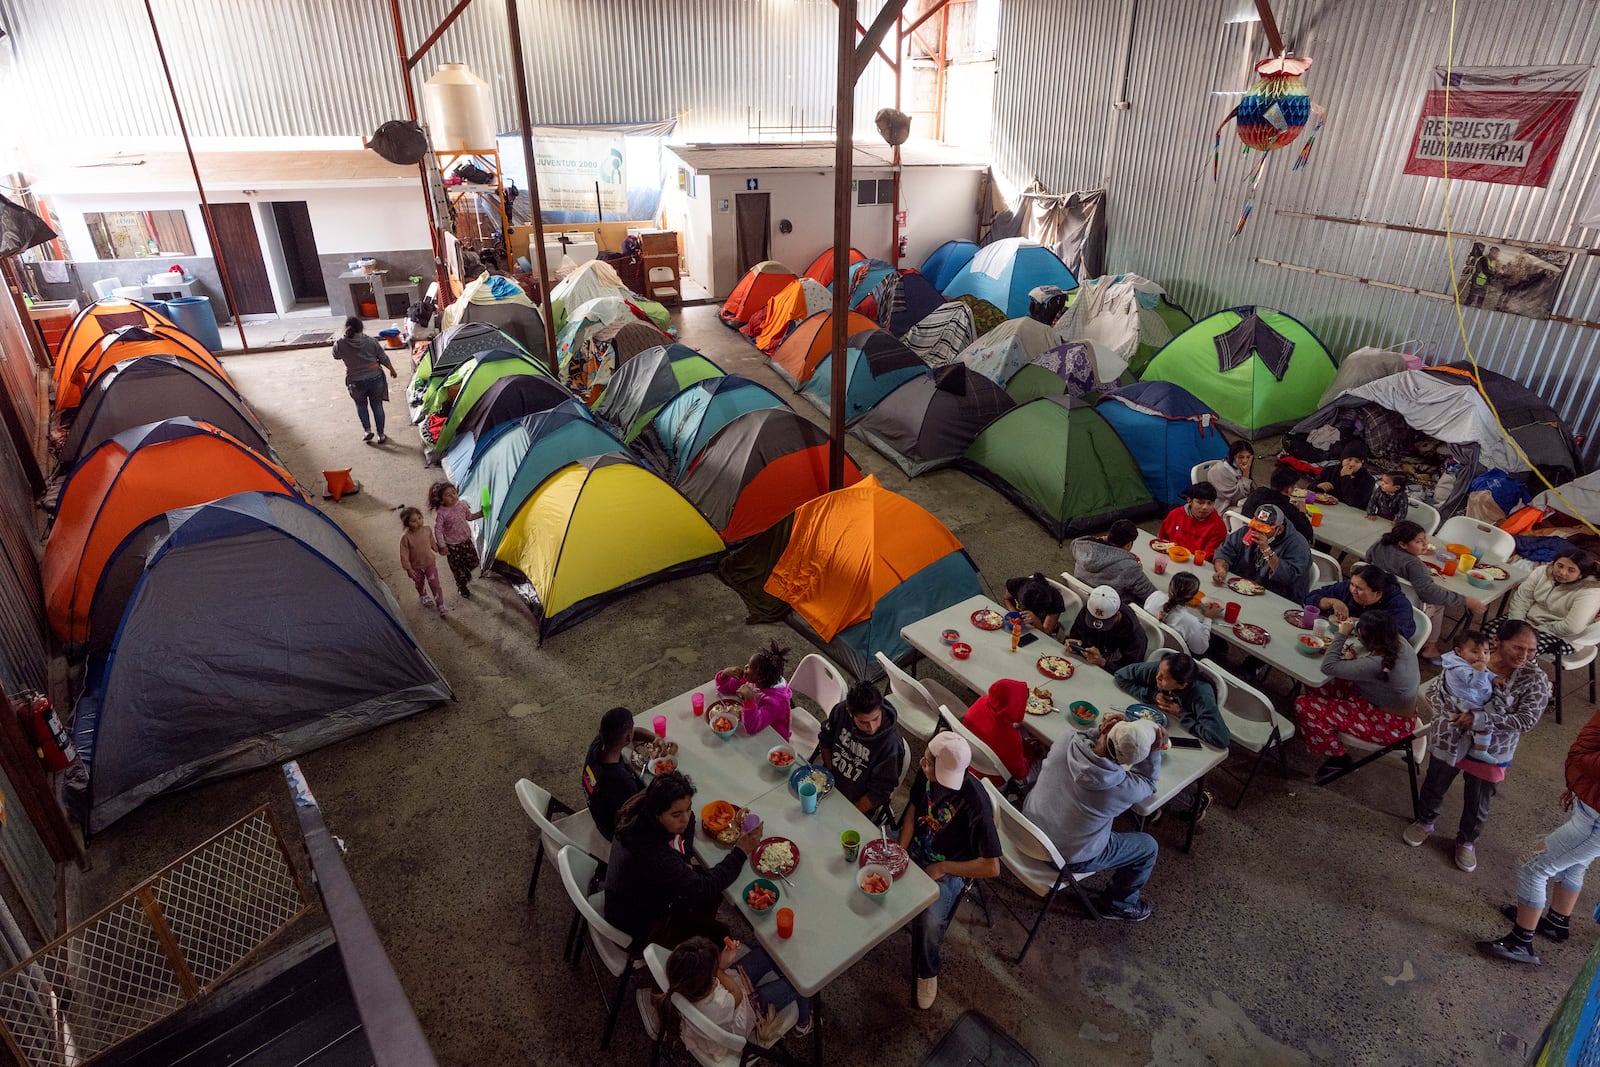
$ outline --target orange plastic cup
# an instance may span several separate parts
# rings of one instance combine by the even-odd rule
[[[776,912],[776,928],[780,937],[786,939],[792,936],[794,925],[794,914],[791,908],[783,907]]]
[[[1309,511],[1310,525],[1314,528],[1320,527],[1323,522],[1323,514],[1319,511]]]
[[[1443,573],[1447,576],[1453,576],[1457,573],[1458,567],[1458,562],[1455,558],[1447,561],[1443,564]]]

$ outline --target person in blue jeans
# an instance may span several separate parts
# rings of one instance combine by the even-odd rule
[[[1568,940],[1570,916],[1578,900],[1587,868],[1600,854],[1600,713],[1596,714],[1584,727],[1570,749],[1565,764],[1566,789],[1559,798],[1562,809],[1570,814],[1566,822],[1546,836],[1536,852],[1518,867],[1517,903],[1502,906],[1502,913],[1514,923],[1511,931],[1499,938],[1475,943],[1479,951],[1486,955],[1518,963],[1540,965],[1542,959],[1531,950],[1535,932],[1557,943]]]
[[[967,880],[999,876],[1001,847],[991,804],[978,779],[967,774],[972,752],[966,740],[949,731],[935,734],[921,758],[898,838],[912,860],[937,884],[938,898],[912,921],[912,946],[918,1008],[929,1009],[936,999],[942,941]]]
[[[388,398],[388,388],[383,376],[386,370],[390,378],[398,376],[384,348],[373,338],[364,334],[364,325],[360,317],[350,316],[345,321],[343,333],[333,344],[332,357],[345,363],[345,380],[347,391],[354,403],[364,434],[363,440],[371,444],[376,433],[376,444],[387,443],[383,404]]]
[[[1166,741],[1164,729],[1147,720],[1128,721],[1117,715],[1107,715],[1093,739],[1079,732],[1053,746],[1023,807],[1024,814],[1049,838],[1073,873],[1111,871],[1111,879],[1096,908],[1109,917],[1135,922],[1149,918],[1153,908],[1141,893],[1156,863],[1158,844],[1149,834],[1116,832],[1110,829],[1115,818],[1154,793],[1159,779],[1161,753]]]

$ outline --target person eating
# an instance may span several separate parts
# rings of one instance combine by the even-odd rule
[[[833,773],[837,790],[872,822],[880,823],[888,813],[889,801],[901,777],[901,760],[907,748],[897,729],[896,710],[871,683],[857,682],[830,712],[820,731],[818,752],[815,761]]]
[[[1108,586],[1115,590],[1123,602],[1142,604],[1154,589],[1139,560],[1131,549],[1140,533],[1134,523],[1125,519],[1114,521],[1104,537],[1081,537],[1072,542],[1071,548],[1074,559],[1073,575],[1087,586]]]
[[[1008,611],[1020,611],[1029,625],[1049,636],[1056,636],[1059,626],[1059,616],[1065,609],[1065,602],[1059,590],[1039,571],[1031,576],[1007,579],[1004,605]]]
[[[1358,617],[1371,607],[1391,614],[1401,636],[1409,641],[1415,636],[1416,626],[1412,605],[1393,576],[1372,563],[1356,565],[1348,579],[1323,586],[1309,593],[1305,603],[1317,606],[1332,622],[1341,623],[1352,617]]]
[[[635,726],[632,714],[626,707],[614,707],[603,716],[596,736],[589,746],[581,775],[581,782],[595,826],[607,841],[613,838],[617,813],[625,801],[644,788],[638,775],[621,755],[630,742],[648,743],[656,738],[652,731]]]
[[[1288,527],[1282,509],[1269,503],[1257,509],[1248,524],[1230,534],[1219,549],[1214,562],[1213,583],[1220,586],[1225,583],[1230,573],[1257,583],[1297,604],[1304,604],[1312,569],[1311,547],[1299,533]]]
[[[1366,509],[1375,486],[1374,480],[1366,465],[1368,449],[1364,441],[1347,441],[1340,449],[1338,473],[1325,476],[1313,486],[1319,495],[1319,500],[1324,503],[1342,503],[1362,510]]]
[[[1195,556],[1197,561],[1213,557],[1227,535],[1226,524],[1216,507],[1217,489],[1208,482],[1200,482],[1192,485],[1182,493],[1187,503],[1173,509],[1164,519],[1158,531],[1159,538],[1188,548]]]
[[[1301,476],[1300,472],[1288,463],[1279,463],[1273,468],[1268,484],[1259,486],[1247,495],[1240,507],[1241,513],[1252,516],[1261,505],[1270,504],[1279,507],[1290,524],[1309,544],[1315,539],[1309,515],[1304,510],[1303,494],[1296,492]]]
[[[1238,440],[1230,446],[1227,460],[1213,463],[1206,472],[1206,476],[1217,492],[1216,507],[1222,513],[1240,504],[1255,487],[1251,474],[1255,454],[1252,446],[1248,441]]]
[[[1464,606],[1469,615],[1469,628],[1476,629],[1480,625],[1487,606],[1483,600],[1462,595],[1439,584],[1422,559],[1428,554],[1429,538],[1422,526],[1410,520],[1402,520],[1384,534],[1368,553],[1368,562],[1383,569],[1391,575],[1411,583],[1424,612],[1431,621],[1431,636],[1419,653],[1423,659],[1436,662],[1440,655],[1438,640],[1443,631],[1445,611],[1451,607]]]

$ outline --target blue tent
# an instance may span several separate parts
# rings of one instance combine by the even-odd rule
[[[964,240],[950,240],[941,245],[929,255],[920,268],[920,273],[935,287],[942,292],[980,249],[975,242]]]
[[[946,301],[943,294],[926,278],[916,271],[909,270],[882,276],[873,289],[871,295],[875,305],[875,318],[879,326],[887,330],[896,337],[902,337]]]
[[[1105,396],[1095,407],[1123,441],[1137,463],[1151,495],[1164,504],[1174,505],[1181,500],[1180,493],[1190,485],[1191,468],[1202,461],[1225,458],[1228,444],[1218,425],[1217,415],[1185,389],[1172,383],[1152,381],[1127,386]]]
[[[674,484],[681,479],[703,448],[718,431],[740,415],[753,410],[786,407],[785,402],[766,387],[738,374],[701,381],[680,392],[657,412],[651,427],[656,441],[670,464],[669,473]]]
[[[948,299],[970,295],[986,300],[1000,309],[1011,319],[1030,315],[1030,290],[1040,285],[1053,285],[1064,291],[1075,289],[1079,284],[1070,269],[1047,247],[1019,238],[1008,238],[981,248],[942,290]]]
[[[863,263],[854,265],[852,269],[852,283],[849,300],[849,307],[853,309],[858,307],[868,296],[872,295],[879,283],[888,276],[896,273],[895,267],[885,262],[869,259]]]
[[[846,423],[853,422],[863,416],[897,388],[916,377],[930,375],[930,370],[917,354],[884,330],[862,330],[849,338],[846,359]],[[822,360],[814,374],[801,387],[802,394],[825,412],[831,411],[832,354]]]

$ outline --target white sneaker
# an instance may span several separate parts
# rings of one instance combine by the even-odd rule
[[[925,1010],[931,1008],[937,997],[937,977],[917,979],[917,1004],[919,1008]]]
[[[442,602],[438,604],[438,613],[441,618],[447,615],[450,609]]]
[[[433,599],[429,594],[421,594],[419,598],[421,606],[425,608],[432,608],[436,605]]]

